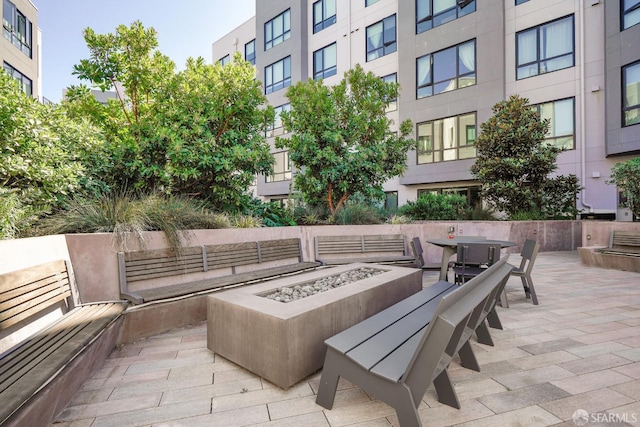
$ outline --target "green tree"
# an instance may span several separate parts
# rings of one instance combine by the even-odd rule
[[[366,73],[359,65],[345,73],[340,83],[331,87],[325,86],[322,81],[300,82],[286,90],[291,104],[291,111],[281,113],[285,129],[293,133],[289,138],[277,138],[276,147],[288,148],[290,158],[296,168],[294,187],[302,193],[306,202],[314,206],[327,205],[332,215],[354,194],[359,192],[371,199],[379,199],[383,195],[382,184],[389,179],[402,174],[406,168],[406,152],[415,146],[415,141],[406,137],[412,130],[410,119],[402,122],[397,133],[390,130],[391,121],[387,117],[385,111],[390,102],[398,96],[398,85],[384,81],[370,72]]]
[[[541,120],[537,111],[528,105],[528,99],[513,95],[507,100],[501,101],[492,107],[494,115],[481,125],[481,131],[476,143],[478,155],[470,171],[482,183],[482,197],[495,209],[505,212],[510,217],[516,217],[524,214],[539,214],[545,218],[555,218],[574,217],[577,213],[575,206],[576,197],[580,190],[577,177],[573,175],[549,177],[557,169],[556,158],[563,150],[543,142],[549,127],[549,120]]]
[[[607,182],[615,185],[622,190],[623,194],[626,198],[626,204],[635,216],[640,216],[640,157],[636,157],[624,162],[617,163],[612,169],[611,174],[611,179]]]
[[[100,35],[87,28],[84,34],[91,56],[74,67],[74,75],[100,89],[116,88],[117,98],[104,106],[91,99],[88,87],[71,87],[67,109],[71,115],[88,117],[103,129],[107,140],[104,151],[110,161],[96,166],[110,187],[158,189],[170,194],[182,194],[208,200],[219,207],[238,207],[247,197],[245,193],[257,173],[264,173],[270,170],[272,159],[264,137],[265,125],[273,120],[273,109],[265,106],[266,102],[252,65],[242,59],[238,52],[230,65],[206,65],[202,58],[188,59],[184,71],[176,72],[174,63],[158,51],[157,34],[153,28],[145,29],[139,21],[128,27],[119,25],[115,33]]]
[[[95,145],[99,145],[99,132],[85,121],[70,120],[60,109],[53,105],[44,105],[23,93],[15,80],[5,73],[0,72],[0,207],[3,219],[0,223],[0,236],[9,237],[17,236],[20,228],[28,227],[39,215],[49,212],[62,204],[70,194],[81,188],[84,172],[81,160],[82,153],[91,151]],[[8,217],[14,220],[5,221]],[[20,226],[16,228],[18,221]]]

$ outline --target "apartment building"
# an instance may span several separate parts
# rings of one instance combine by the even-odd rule
[[[514,94],[527,98],[551,124],[546,142],[566,149],[558,158],[558,174],[577,174],[583,189],[575,205],[587,216],[631,221],[630,212],[619,208],[619,191],[607,183],[612,166],[640,154],[640,24],[640,0],[308,0],[256,0],[256,16],[217,41],[212,46],[213,61],[224,61],[237,50],[255,65],[257,78],[262,81],[268,101],[278,112],[289,108],[285,89],[296,82],[322,78],[326,84],[336,84],[347,70],[357,64],[385,79],[401,83],[400,97],[387,111],[394,124],[411,118],[418,149],[407,153],[407,169],[404,175],[386,183],[387,205],[403,204],[424,192],[458,193],[467,196],[471,204],[479,200],[479,184],[469,171],[476,155],[474,144],[482,122],[491,117],[493,104]],[[286,198],[291,190],[292,168],[286,152],[274,148],[275,173],[257,178],[257,195],[267,200]],[[269,141],[284,132],[278,117],[268,133]]]
[[[41,93],[40,44],[40,33],[38,27],[38,12],[36,7],[30,0],[2,0],[3,35],[0,39],[0,59],[3,69],[17,80],[26,94],[39,98]]]

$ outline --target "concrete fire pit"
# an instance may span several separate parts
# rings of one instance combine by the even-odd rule
[[[342,266],[314,271],[221,292],[208,296],[207,345],[210,350],[279,386],[286,389],[322,368],[325,354],[324,340],[422,289],[422,270],[384,265],[360,264],[350,264]],[[263,296],[281,288],[310,282],[326,276],[331,276],[362,267],[379,269],[383,273],[333,289],[290,302],[284,303],[268,299]]]

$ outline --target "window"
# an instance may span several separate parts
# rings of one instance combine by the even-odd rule
[[[476,11],[476,7],[475,0],[416,0],[416,34],[419,34],[432,28],[446,23]]]
[[[385,199],[383,207],[386,211],[390,212],[394,212],[397,210],[398,206],[398,192],[396,191],[387,191],[389,192],[385,192]]]
[[[382,80],[386,82],[397,83],[397,75],[398,74],[395,73],[385,76],[382,77]],[[391,100],[385,111],[386,112],[394,111],[397,110],[397,98],[393,98],[395,99]]]
[[[282,124],[281,113],[284,111],[290,111],[292,106],[288,103],[274,108],[275,114],[274,121],[272,125],[268,126],[267,131],[266,137],[272,137],[278,135],[284,134],[283,122]]]
[[[337,72],[336,60],[337,52],[336,43],[332,44],[314,52],[313,59],[314,79],[317,80],[329,77],[335,75]]]
[[[289,9],[264,24],[265,34],[265,51],[281,43],[290,38],[290,11]]]
[[[640,62],[635,63],[622,68],[623,92],[623,126],[635,125],[640,123]]]
[[[336,0],[317,0],[313,5],[313,32],[316,33],[336,23]]]
[[[245,60],[249,62],[254,65],[255,65],[256,58],[255,47],[255,39],[253,39],[253,40],[245,44]]]
[[[528,1],[530,0],[515,0],[515,5],[519,5]]]
[[[273,172],[265,177],[266,182],[276,182],[283,181],[291,179],[291,165],[289,157],[288,151],[284,151],[273,154],[274,158]]]
[[[32,80],[27,77],[20,72],[12,66],[6,62],[4,62],[3,67],[8,74],[19,82],[23,92],[29,96],[33,96],[32,87]]]
[[[565,18],[516,33],[517,79],[521,79],[574,66],[574,22],[573,15]]]
[[[476,138],[476,113],[468,114],[446,118],[418,124],[418,136],[417,163],[422,164],[472,158],[476,156],[475,142]]]
[[[416,97],[418,99],[453,90],[458,89],[476,84],[475,60],[476,50],[476,44],[474,40],[431,54],[426,55],[417,59],[417,90]]]
[[[640,0],[621,0],[622,10],[622,30],[626,29],[639,23],[640,23]]]
[[[367,62],[397,51],[396,50],[396,15],[394,14],[366,28],[366,34]]]
[[[556,147],[569,150],[574,148],[575,121],[574,108],[574,98],[560,100],[534,105],[533,108],[537,110],[542,119],[548,119],[550,124],[548,132],[545,138],[545,142]]]
[[[291,84],[291,61],[290,56],[265,67],[265,93],[268,94],[288,86]]]
[[[3,33],[5,38],[11,42],[27,56],[30,58],[32,57],[32,23],[17,9],[13,3],[8,0],[3,0]]]
[[[371,6],[372,5],[378,2],[380,0],[365,0],[365,7]]]
[[[230,56],[231,55],[227,54],[218,61],[220,64],[221,65],[223,66],[229,63],[230,61]]]

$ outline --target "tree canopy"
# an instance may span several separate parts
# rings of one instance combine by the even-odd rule
[[[391,122],[385,111],[390,102],[398,97],[398,87],[396,83],[387,82],[370,72],[366,72],[358,65],[345,73],[343,79],[336,86],[325,86],[321,80],[315,81],[299,82],[287,90],[287,96],[291,104],[291,110],[281,113],[284,128],[292,134],[288,137],[277,137],[275,146],[289,149],[289,157],[296,168],[294,185],[308,203],[315,206],[326,205],[332,214],[343,205],[350,196],[359,193],[371,198],[380,198],[383,194],[382,186],[388,179],[402,174],[406,168],[406,152],[415,146],[415,142],[407,137],[413,128],[409,119],[401,123],[397,133],[390,129]]]
[[[612,169],[611,174],[611,178],[608,182],[616,185],[622,192],[626,199],[625,205],[632,211],[635,216],[640,216],[640,157],[636,157],[624,162],[617,163]]]
[[[542,218],[553,218],[574,217],[577,213],[575,206],[575,200],[580,189],[576,175],[558,176],[549,176],[557,169],[556,158],[562,149],[545,143],[544,139],[549,127],[549,121],[540,119],[538,112],[528,104],[528,99],[513,94],[509,99],[498,102],[492,108],[494,115],[488,120],[481,124],[481,131],[476,142],[477,158],[471,169],[472,174],[482,183],[482,197],[493,207],[508,214],[512,218],[522,214],[537,214]]]
[[[140,22],[135,22],[129,27],[120,24],[114,33],[100,35],[88,28],[84,35],[91,57],[74,66],[74,74],[94,87],[116,90],[117,98],[99,105],[85,85],[70,88],[66,107],[71,115],[88,117],[104,131],[106,141],[102,159],[95,159],[93,170],[99,172],[108,188],[131,188],[158,189],[170,194],[181,194],[208,200],[221,209],[236,207],[246,198],[246,191],[257,173],[269,172],[273,160],[263,134],[267,123],[273,120],[273,109],[267,106],[259,81],[255,80],[255,69],[237,53],[232,63],[223,66],[219,64],[207,65],[202,58],[188,59],[184,71],[176,72],[174,63],[158,51],[157,34],[153,28],[144,28]]]

